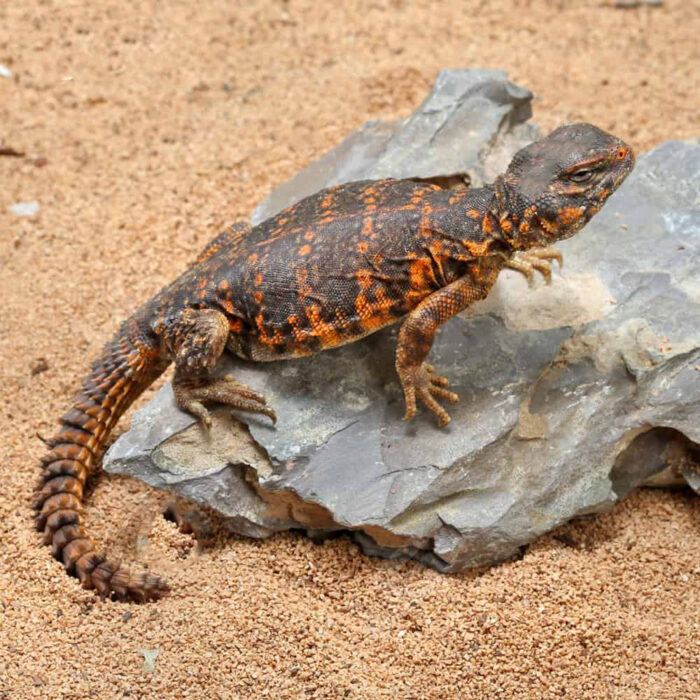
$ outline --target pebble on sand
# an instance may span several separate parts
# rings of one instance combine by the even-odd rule
[[[20,217],[28,217],[36,215],[40,210],[40,206],[39,201],[33,200],[31,201],[26,201],[17,203],[9,206],[10,212]]]

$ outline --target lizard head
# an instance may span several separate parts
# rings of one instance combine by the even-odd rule
[[[580,123],[561,126],[545,138],[530,144],[515,155],[505,174],[496,180],[496,214],[509,244],[516,249],[525,249],[538,245],[547,245],[574,235],[596,214],[634,167],[635,159],[633,150],[621,140],[590,124]]]

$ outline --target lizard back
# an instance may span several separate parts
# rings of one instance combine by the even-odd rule
[[[190,270],[167,291],[166,302],[173,307],[216,308],[228,317],[231,329],[228,349],[245,358],[261,361],[306,355],[356,340],[399,320],[428,296],[464,274],[477,258],[482,260],[488,244],[481,237],[481,221],[484,203],[493,195],[489,188],[467,191],[452,191],[410,180],[358,181],[324,190],[305,199],[225,245]]]

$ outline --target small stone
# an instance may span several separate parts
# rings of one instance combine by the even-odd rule
[[[9,68],[2,64],[0,64],[0,77],[8,78],[12,78],[12,73]]]
[[[46,359],[40,356],[36,361],[32,363],[30,370],[32,376],[45,372],[49,369],[49,365]]]
[[[616,0],[615,7],[623,9],[632,9],[640,7],[645,5],[651,7],[661,7],[663,4],[663,0]]]
[[[10,146],[0,146],[0,156],[9,157],[13,157],[20,158],[25,156],[24,152],[18,150]]]
[[[158,656],[161,650],[155,649],[141,649],[137,651],[144,657],[144,661],[142,669],[143,672],[150,673],[154,672],[155,668],[155,663]]]
[[[38,201],[33,200],[31,201],[26,201],[17,203],[9,206],[9,211],[19,217],[30,217],[36,215],[40,210],[40,205]]]

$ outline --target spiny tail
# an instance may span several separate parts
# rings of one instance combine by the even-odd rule
[[[61,426],[56,436],[47,443],[52,450],[41,460],[43,472],[33,505],[39,513],[36,519],[37,529],[44,532],[44,544],[51,545],[53,555],[63,563],[67,571],[77,577],[86,589],[95,589],[102,597],[113,596],[125,600],[145,601],[159,598],[168,591],[167,585],[156,575],[146,572],[133,573],[98,553],[95,544],[84,528],[81,514],[84,488],[88,475],[99,463],[111,431],[119,418],[129,406],[163,371],[166,365],[160,360],[154,340],[146,326],[137,315],[125,323],[94,364],[71,408],[60,420]]]

